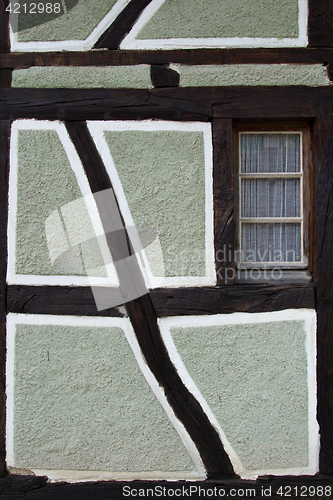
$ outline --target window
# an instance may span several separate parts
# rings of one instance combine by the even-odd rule
[[[237,150],[236,155],[237,171],[236,202],[237,212],[235,261],[238,272],[238,279],[256,281],[278,280],[292,278],[308,280],[309,256],[308,240],[309,226],[309,199],[308,134],[307,128],[303,126],[290,128],[268,127],[252,129],[248,127],[237,130]]]

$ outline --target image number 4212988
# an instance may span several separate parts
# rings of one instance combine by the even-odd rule
[[[40,1],[38,2],[10,2],[6,9],[9,14],[11,28],[14,33],[26,30],[49,22],[65,14],[66,14],[76,6],[79,0],[65,0],[61,2]]]

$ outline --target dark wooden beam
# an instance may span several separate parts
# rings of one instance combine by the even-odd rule
[[[197,49],[163,50],[95,50],[76,52],[35,52],[0,54],[0,68],[24,69],[35,66],[112,66],[146,64],[161,64],[176,63],[188,65],[205,65],[250,64],[323,64],[333,60],[333,48],[329,47],[321,48],[241,48],[219,49]]]
[[[110,481],[71,483],[54,483],[48,482],[46,477],[10,475],[0,480],[0,499],[7,500],[18,500],[22,498],[29,500],[122,500],[127,497],[131,500],[141,497],[155,499],[177,497],[183,499],[189,498],[193,500],[197,500],[210,497],[214,499],[221,498],[233,498],[237,492],[244,489],[244,495],[240,495],[235,498],[242,498],[246,494],[255,498],[268,497],[272,500],[281,500],[281,492],[288,498],[295,500],[299,499],[301,493],[307,493],[307,498],[311,496],[316,500],[322,498],[326,500],[331,497],[330,493],[333,489],[333,477],[328,475],[305,476],[270,476],[260,477],[255,480],[233,480],[213,481],[209,480],[195,482],[177,481]],[[155,489],[156,495],[150,494]],[[201,493],[199,495],[199,488],[203,488]],[[192,485],[191,495],[189,489]]]
[[[164,65],[160,65],[152,64],[150,73],[151,75],[151,79],[152,83],[155,88],[178,87],[180,80],[180,76],[178,72]]]
[[[308,31],[309,47],[328,47],[333,46],[333,4],[331,0],[308,0],[308,7],[309,11],[308,20]]]
[[[313,129],[312,144],[315,181],[314,189],[315,193],[315,273],[317,320],[317,366],[318,396],[317,416],[320,428],[321,443],[320,452],[320,471],[324,473],[333,474],[333,434],[332,430],[333,414],[333,286],[333,118],[324,117],[315,120]]]
[[[9,23],[9,12],[5,11],[9,3],[9,0],[0,0],[0,53],[10,53],[10,46]],[[0,65],[0,88],[8,88],[11,86],[12,76],[12,72],[10,68],[1,69]]]
[[[5,392],[5,373],[6,351],[6,282],[7,260],[7,229],[8,195],[9,154],[9,145],[10,123],[7,121],[0,121],[0,240],[1,244],[0,249],[0,477],[6,474],[5,454],[5,403],[6,399]]]
[[[17,89],[1,89],[0,96],[0,119],[28,118],[65,120],[70,121],[95,119],[110,120],[116,120],[131,119],[140,120],[148,118],[183,121],[207,121],[211,112],[211,107],[206,105],[207,115],[204,115],[205,109],[190,101],[182,109],[175,101],[174,105],[168,100],[169,105],[162,105],[157,103],[149,102],[149,90],[138,89]]]
[[[134,331],[142,352],[151,371],[162,388],[168,401],[176,416],[182,423],[191,437],[199,452],[209,477],[235,477],[233,468],[216,430],[210,422],[199,403],[183,383],[170,357],[162,338],[157,320],[157,315],[149,293],[125,303],[125,307],[132,324]],[[110,189],[110,197],[115,198],[109,176],[93,141],[84,122],[67,123],[67,129],[81,159],[93,194],[106,189]],[[131,253],[129,244],[125,255],[126,248],[122,247],[123,259],[119,260],[119,244],[116,240],[117,236],[105,229],[108,243],[113,260],[121,266],[123,261],[122,271],[126,272],[126,259]],[[136,286],[143,277],[136,261],[134,272],[136,276]],[[124,276],[118,270],[118,276],[120,283],[120,289],[123,285]],[[100,209],[101,221],[105,228],[106,222],[104,215]],[[111,209],[118,212],[118,219],[122,218],[119,207]]]
[[[212,114],[214,118],[234,119],[305,118],[320,116],[333,116],[333,87],[266,87],[228,87],[145,89],[26,89],[17,88],[5,89],[0,90],[0,119],[32,118],[43,119],[56,119],[72,121],[90,119],[133,119],[156,118],[170,120],[190,120],[207,121]]]
[[[232,285],[213,287],[171,288],[150,290],[150,295],[158,317],[187,315],[227,314],[237,312],[268,312],[292,308],[315,308],[314,289],[313,284],[301,285],[260,285]],[[122,317],[121,313],[115,308],[98,312],[90,287],[44,286],[9,285],[7,289],[7,311],[15,313],[97,316]]]
[[[268,312],[282,310],[292,308],[309,308],[313,309],[315,306],[313,285],[229,285],[222,287],[206,287],[183,289],[176,288],[172,289],[158,289],[151,292],[152,299],[159,316],[197,315],[214,314],[227,314],[237,312]]]
[[[9,25],[9,14],[6,10],[9,4],[9,0],[0,0],[0,53],[10,53],[10,46]]]
[[[152,0],[131,0],[129,4],[125,7],[108,29],[104,32],[94,46],[94,48],[100,48],[117,49],[120,43],[129,32],[145,8]]]
[[[231,119],[213,119],[212,123],[213,133],[213,187],[214,209],[214,240],[215,262],[217,281],[218,285],[234,284],[234,234],[235,230],[234,225],[234,180],[233,125]]]
[[[7,288],[7,311],[11,312],[29,314],[48,314],[59,315],[92,316],[119,317],[125,316],[115,308],[98,311],[95,302],[91,287],[46,286],[9,285]]]

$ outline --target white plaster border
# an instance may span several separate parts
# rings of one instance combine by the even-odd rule
[[[175,415],[167,400],[162,387],[158,383],[149,368],[144,358],[129,319],[125,318],[90,317],[46,315],[36,315],[9,313],[7,317],[7,351],[6,374],[6,392],[7,396],[6,403],[6,446],[7,452],[6,456],[7,466],[15,467],[14,432],[14,415],[15,393],[14,385],[15,353],[15,324],[72,326],[95,327],[118,327],[123,330],[140,369],[145,379],[179,435],[197,469],[197,473],[183,472],[162,472],[158,471],[138,473],[99,471],[43,470],[37,469],[30,469],[36,474],[45,474],[55,481],[60,481],[64,480],[72,482],[89,481],[94,481],[106,479],[130,480],[137,479],[192,480],[202,480],[206,478],[206,472],[198,450],[185,428]]]
[[[181,122],[145,120],[139,122],[133,121],[87,121],[88,128],[105,165],[113,186],[121,212],[125,222],[126,226],[134,227],[135,225],[112,156],[104,135],[104,131],[159,131],[202,132],[204,140],[205,172],[205,244],[206,266],[206,276],[195,276],[161,277],[153,276],[149,268],[148,261],[143,250],[144,267],[138,258],[138,262],[145,279],[148,288],[165,287],[177,287],[201,285],[214,285],[216,281],[214,257],[213,214],[213,169],[212,146],[212,138],[211,125],[206,123],[198,122]]]
[[[217,429],[224,447],[229,456],[235,471],[243,479],[255,479],[260,475],[315,475],[319,469],[319,451],[320,445],[319,426],[316,418],[317,402],[316,363],[316,314],[314,310],[304,309],[290,309],[281,311],[261,313],[243,313],[221,314],[209,316],[186,316],[162,318],[158,320],[162,336],[172,361],[176,368],[184,384],[199,402],[213,426]],[[183,328],[192,327],[202,327],[224,325],[242,325],[260,323],[288,321],[304,320],[306,324],[306,338],[305,345],[307,357],[308,405],[308,440],[309,448],[308,455],[309,463],[308,467],[248,470],[242,465],[241,461],[232,447],[205,399],[189,374],[176,348],[170,332],[171,327],[179,327]]]
[[[103,236],[104,232],[95,201],[90,189],[89,184],[80,159],[71,140],[64,124],[59,121],[45,121],[30,119],[13,121],[11,132],[10,147],[9,201],[8,230],[8,257],[7,280],[9,284],[35,285],[100,286],[119,286],[117,274],[113,264],[104,266],[108,276],[109,277],[103,278],[72,276],[21,275],[16,273],[15,269],[16,251],[17,198],[18,174],[18,136],[19,130],[52,130],[57,133],[68,159],[77,181],[95,232],[97,236]],[[105,239],[98,238],[102,255],[106,258],[107,262],[113,262]]]
[[[153,0],[144,10],[132,29],[120,44],[120,49],[146,50],[155,49],[181,49],[204,48],[252,47],[306,47],[308,43],[307,32],[308,9],[307,0],[298,0],[298,9],[299,13],[298,24],[299,34],[298,38],[268,38],[242,37],[220,38],[181,38],[159,39],[151,39],[141,40],[136,38],[140,31],[144,27],[166,0]]]
[[[13,14],[10,14],[10,33],[11,49],[12,51],[25,52],[38,51],[42,52],[49,51],[59,51],[63,50],[70,51],[83,51],[90,50],[100,37],[109,27],[122,11],[128,4],[131,0],[118,0],[106,15],[93,30],[89,36],[84,40],[72,40],[56,41],[38,42],[40,41],[20,42],[17,39],[17,33],[14,33],[11,27],[13,23],[18,22],[13,18]]]

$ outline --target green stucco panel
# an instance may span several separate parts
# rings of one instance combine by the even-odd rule
[[[59,16],[38,13],[19,16],[19,31],[17,35],[18,42],[40,41],[85,40],[93,30],[111,9],[115,5],[117,0],[67,0],[67,12]],[[63,3],[59,0],[59,3],[62,5],[61,12],[63,12]],[[21,8],[23,13],[23,6]]]
[[[135,225],[149,227],[157,230],[162,250],[166,277],[177,276],[205,276],[205,165],[203,132],[167,131],[106,131],[105,136],[123,188]]]
[[[54,130],[19,130],[18,139],[18,167],[17,200],[16,247],[16,273],[30,275],[64,275],[87,276],[82,255],[82,248],[78,244],[52,264],[49,252],[45,223],[47,219],[54,211],[58,211],[69,203],[82,197],[77,181],[58,135]],[[106,276],[103,266],[103,261],[97,245],[93,240],[90,247],[90,254],[94,247],[94,261],[90,267],[96,269],[95,276]],[[91,226],[87,234],[87,240],[91,235],[93,230]],[[53,236],[55,241],[60,237],[55,232]]]
[[[244,467],[249,470],[308,466],[308,417],[307,360],[305,345],[305,322],[297,320],[254,324],[214,326],[203,328],[188,328],[172,327],[171,333],[178,351],[189,373],[213,412],[231,445],[242,462]]]
[[[27,69],[17,70],[13,71],[12,87],[35,88],[151,88],[150,65],[137,65],[135,66],[103,67],[34,67]]]
[[[149,387],[138,366],[121,328],[111,327],[84,327],[18,324],[16,328],[15,344],[14,413],[14,446],[15,466],[33,469],[66,470],[92,470],[122,472],[160,471],[192,471],[196,470],[181,440]]]
[[[279,64],[270,65],[260,64],[244,64],[240,65],[224,65],[220,66],[214,65],[195,66],[177,65],[171,65],[180,75],[180,87],[221,86],[241,85],[245,86],[272,85],[296,85],[319,86],[325,86],[330,84],[327,74],[326,66],[320,65],[301,65]]]
[[[204,0],[166,0],[158,10],[140,31],[137,37],[139,39],[197,38],[226,38],[230,37],[297,38],[298,34],[298,0]]]

